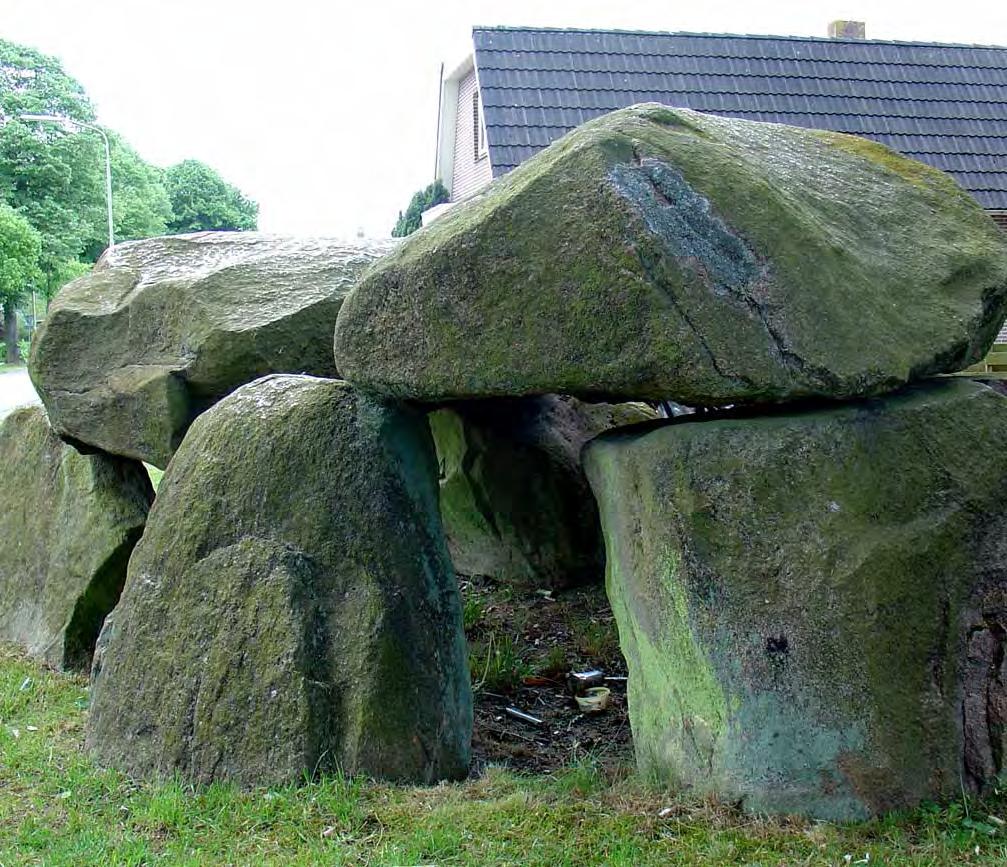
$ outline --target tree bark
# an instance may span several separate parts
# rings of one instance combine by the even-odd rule
[[[15,364],[20,363],[20,359],[18,343],[17,316],[15,307],[13,303],[4,304],[4,330],[6,345],[6,362],[9,364]]]

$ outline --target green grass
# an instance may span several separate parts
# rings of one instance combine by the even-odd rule
[[[523,677],[532,674],[533,670],[531,666],[522,656],[520,644],[516,637],[508,634],[491,632],[485,640],[469,641],[469,664],[474,690],[486,689],[492,693],[510,692],[520,684]]]
[[[464,599],[463,608],[463,627],[466,632],[473,630],[482,624],[485,614],[485,606],[481,599],[477,597],[468,597]]]
[[[0,647],[0,865],[272,865],[550,865],[847,865],[870,856],[869,865],[1004,864],[1007,860],[1007,838],[996,820],[1007,812],[1007,798],[924,809],[870,823],[845,826],[799,820],[770,820],[744,816],[727,807],[660,794],[627,775],[607,779],[588,758],[556,775],[524,778],[498,769],[473,782],[421,789],[334,778],[298,787],[242,793],[222,784],[195,790],[178,781],[136,785],[114,772],[97,769],[81,750],[88,690],[82,679],[45,671],[8,648]]]
[[[26,369],[24,364],[15,365],[3,363],[0,363],[0,375],[7,373],[18,371],[22,371]]]
[[[596,620],[590,620],[582,624],[577,632],[579,649],[586,655],[596,658],[609,658],[618,653],[618,635],[613,619],[606,622],[600,622]]]

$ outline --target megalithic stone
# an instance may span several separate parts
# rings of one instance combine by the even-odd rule
[[[324,238],[295,238],[248,232],[204,232],[126,242],[107,250],[90,273],[61,288],[33,340],[29,368],[35,386],[59,435],[78,444],[142,460],[164,469],[194,418],[237,387],[271,373],[300,373],[336,377],[330,337],[341,302],[362,272],[395,244],[387,241],[342,242]]]
[[[83,455],[60,440],[50,426],[43,408],[36,406],[16,410],[0,423],[0,468],[5,487],[4,502],[0,509],[0,639],[20,644],[28,653],[62,669],[87,670],[104,619],[116,604],[125,581],[128,559],[143,530],[153,493],[147,472],[139,462],[102,454]]]
[[[440,528],[433,449],[424,414],[406,408],[379,404],[357,395],[345,382],[279,374],[243,386],[198,418],[164,474],[143,540],[133,554],[122,599],[105,626],[95,667],[86,742],[99,761],[144,778],[177,773],[200,782],[227,779],[246,786],[292,783],[329,770],[426,784],[467,775],[472,723],[471,695],[457,586]]]
[[[943,379],[883,398],[756,417],[670,423],[647,432],[607,433],[587,446],[586,469],[599,503],[608,556],[607,584],[629,669],[629,710],[640,769],[671,785],[712,793],[758,811],[805,813],[827,819],[855,819],[932,799],[985,790],[1003,773],[1007,742],[1007,448],[1007,397],[981,383]]]
[[[392,397],[430,401],[553,393],[622,400],[671,399],[690,406],[783,402],[804,397],[851,397],[888,391],[910,380],[966,367],[984,356],[1007,312],[1007,239],[974,199],[947,175],[868,140],[836,133],[727,118],[647,103],[613,112],[582,125],[412,236],[365,274],[343,303],[335,327],[335,353],[340,375],[360,388]]]
[[[596,505],[581,465],[580,455],[583,444],[608,428],[654,419],[657,414],[644,404],[586,404],[571,398],[552,395],[538,398],[456,403],[428,415],[439,461],[441,516],[455,568],[462,574],[490,576],[499,581],[534,588],[561,588],[603,580],[604,556]]]

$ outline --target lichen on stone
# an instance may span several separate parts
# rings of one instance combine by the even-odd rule
[[[192,426],[163,477],[144,537],[131,558],[125,592],[102,636],[101,663],[93,682],[86,744],[100,761],[142,778],[177,774],[202,782],[227,779],[244,786],[286,784],[334,770],[426,784],[467,774],[472,713],[458,590],[440,528],[433,449],[423,414],[405,407],[377,403],[357,394],[344,382],[304,376],[270,376],[243,386],[202,414]]]
[[[16,409],[0,423],[0,463],[10,494],[0,516],[0,639],[20,644],[28,653],[60,668],[87,671],[103,620],[116,603],[125,581],[128,558],[141,534],[153,494],[145,469],[139,463],[102,454],[81,454],[55,436],[41,407]]]
[[[1004,771],[999,718],[1007,719],[1007,692],[977,636],[1005,629],[1007,461],[995,444],[1007,433],[1007,398],[983,384],[950,379],[920,385],[891,396],[833,406],[803,406],[764,415],[735,413],[604,435],[589,445],[584,459],[601,511],[608,561],[607,585],[630,672],[630,713],[639,766],[667,784],[711,792],[757,811],[799,812],[832,819],[860,818],[959,792],[962,783],[984,792]]]

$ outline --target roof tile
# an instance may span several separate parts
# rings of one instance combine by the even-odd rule
[[[640,101],[654,101],[735,117],[792,124],[865,135],[953,174],[986,208],[1007,210],[1007,48],[980,46],[808,38],[513,28],[475,28],[473,35],[494,174],[503,174],[586,119]]]

